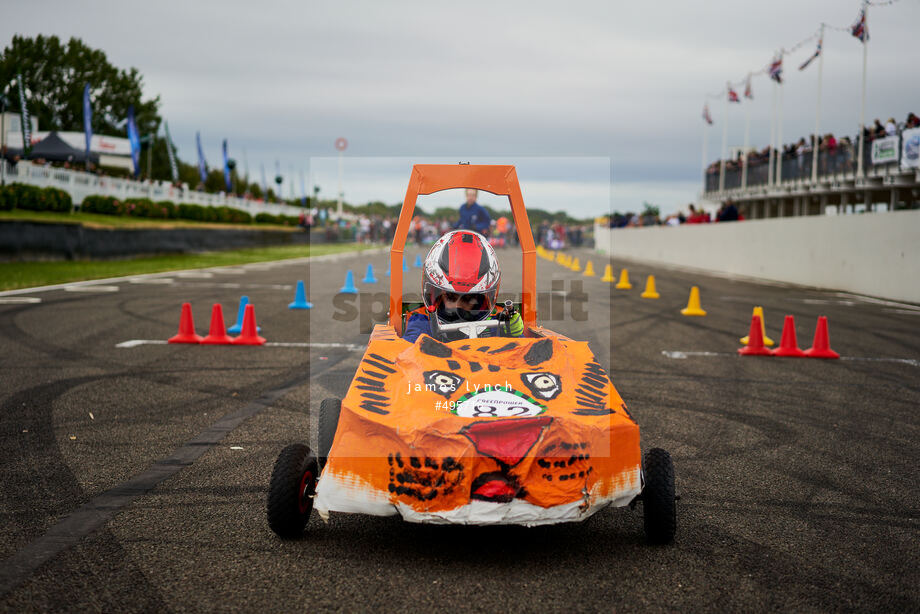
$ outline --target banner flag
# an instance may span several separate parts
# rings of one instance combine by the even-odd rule
[[[227,193],[233,192],[232,191],[231,172],[229,167],[227,143],[227,139],[224,139],[222,144],[223,160],[223,169],[226,188]]]
[[[198,154],[198,165],[201,184],[205,184],[207,177],[207,167],[201,143],[200,135],[200,131],[196,133],[196,138]]]
[[[751,80],[751,75],[749,74],[746,80],[744,93],[744,97],[749,99],[753,99],[752,87]]]
[[[866,21],[866,11],[865,6],[860,10],[858,18],[851,28],[851,34],[865,44],[869,40],[869,36]]]
[[[268,199],[268,191],[264,166],[264,163],[260,163],[261,177],[261,185],[263,194],[263,198],[266,202]]]
[[[818,40],[817,48],[813,55],[806,59],[799,67],[800,71],[804,70],[813,60],[820,56],[822,49],[822,40]]]
[[[300,184],[302,196],[301,197],[301,205],[306,207],[307,202],[307,198],[305,185],[304,174],[303,169],[300,169]]]
[[[20,121],[23,139],[23,157],[27,157],[31,150],[31,123],[26,103],[23,81],[21,73],[17,75],[21,109]]]
[[[131,149],[131,155],[134,168],[134,176],[138,178],[140,171],[140,141],[135,119],[134,106],[129,104],[127,115],[127,120],[126,124],[127,134]]]
[[[93,133],[92,128],[92,110],[90,98],[90,85],[87,83],[84,88],[83,99],[83,114],[85,138],[85,151],[87,165],[89,162],[92,137]]]
[[[729,85],[728,88],[728,101],[732,103],[740,103],[740,99],[736,91]]]
[[[704,120],[705,120],[707,124],[712,125],[713,121],[709,110],[708,103],[704,104],[702,116]]]
[[[782,84],[782,57],[781,55],[772,61],[769,67],[769,72],[770,78],[776,81],[777,83]]]
[[[164,122],[165,132],[166,138],[166,142],[171,174],[173,183],[178,183],[179,180],[176,160],[172,142],[168,127],[168,122]]]

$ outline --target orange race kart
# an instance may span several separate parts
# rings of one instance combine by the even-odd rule
[[[391,269],[389,322],[375,327],[345,399],[325,399],[319,408],[318,459],[305,444],[291,444],[280,453],[272,474],[267,507],[269,526],[282,538],[301,535],[314,506],[324,519],[332,511],[388,516],[398,514],[408,521],[429,523],[538,525],[583,520],[606,506],[626,506],[642,500],[646,538],[653,543],[670,543],[676,531],[674,471],[667,451],[651,449],[642,463],[638,426],[587,343],[576,341],[536,325],[535,245],[514,166],[414,165],[390,254]],[[414,344],[399,338],[405,324],[402,291],[403,249],[418,195],[454,188],[474,188],[509,197],[523,255],[522,299],[519,306],[525,329],[524,337],[481,336],[498,321],[453,324],[446,327],[465,326],[469,338],[450,342],[424,335]]]

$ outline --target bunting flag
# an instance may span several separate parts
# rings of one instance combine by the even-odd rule
[[[198,154],[198,163],[200,179],[201,183],[204,184],[207,178],[207,167],[201,143],[200,135],[200,131],[196,133],[196,138]]]
[[[741,103],[740,99],[736,91],[729,85],[728,88],[728,101],[732,103]]]
[[[93,133],[92,128],[92,110],[90,98],[90,85],[87,83],[84,88],[83,99],[83,117],[85,137],[85,152],[87,165],[89,163],[92,137]]]
[[[232,190],[231,173],[229,165],[227,139],[224,139],[222,144],[223,162],[223,168],[226,190],[229,194]]]
[[[17,77],[21,108],[20,121],[22,131],[23,143],[23,157],[27,157],[31,150],[31,123],[26,102],[23,81],[21,72]]]
[[[860,10],[859,16],[851,29],[851,34],[865,44],[869,40],[869,36],[866,21],[866,11],[865,6]]]
[[[778,83],[782,85],[782,56],[780,55],[772,61],[769,67],[769,77]]]
[[[178,183],[179,179],[177,165],[171,137],[168,128],[168,122],[164,121],[166,141],[166,143],[171,174],[173,183]]]
[[[134,109],[133,105],[129,105],[127,113],[127,118],[126,127],[128,139],[130,144],[132,160],[134,168],[134,176],[138,178],[140,171],[140,140],[138,130],[136,125]]]
[[[746,80],[744,93],[744,97],[753,100],[753,96],[751,80],[751,75],[749,74]]]
[[[822,49],[822,40],[819,39],[816,50],[813,55],[806,59],[799,67],[800,71],[804,70],[813,60],[820,56]]]
[[[713,121],[709,110],[708,103],[704,105],[702,115],[704,120],[708,125],[712,125]]]

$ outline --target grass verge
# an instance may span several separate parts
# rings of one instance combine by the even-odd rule
[[[202,222],[198,221],[173,219],[172,220],[136,218],[128,216],[106,215],[96,213],[36,211],[14,209],[0,212],[0,221],[6,220],[27,221],[42,223],[80,224],[94,228],[174,228],[178,227],[217,228],[240,228],[264,230],[279,230],[293,232],[302,232],[299,228],[274,224],[234,224]]]
[[[188,269],[235,265],[362,250],[378,246],[347,244],[329,244],[267,247],[203,253],[153,256],[124,260],[90,261],[12,262],[0,263],[0,291],[96,279]]]

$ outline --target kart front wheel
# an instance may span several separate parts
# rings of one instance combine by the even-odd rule
[[[659,448],[649,450],[644,459],[644,470],[645,484],[642,493],[645,532],[648,543],[653,544],[666,544],[673,541],[676,531],[676,515],[674,475],[673,463],[668,452]]]
[[[315,457],[308,447],[302,444],[291,444],[283,449],[276,460],[271,478],[267,502],[267,515],[270,528],[282,538],[295,538],[302,535],[312,510],[318,472],[318,465]]]
[[[318,426],[318,448],[319,462],[321,467],[325,466],[326,460],[330,452],[336,431],[341,409],[341,400],[337,398],[327,398],[322,401],[320,407]]]

